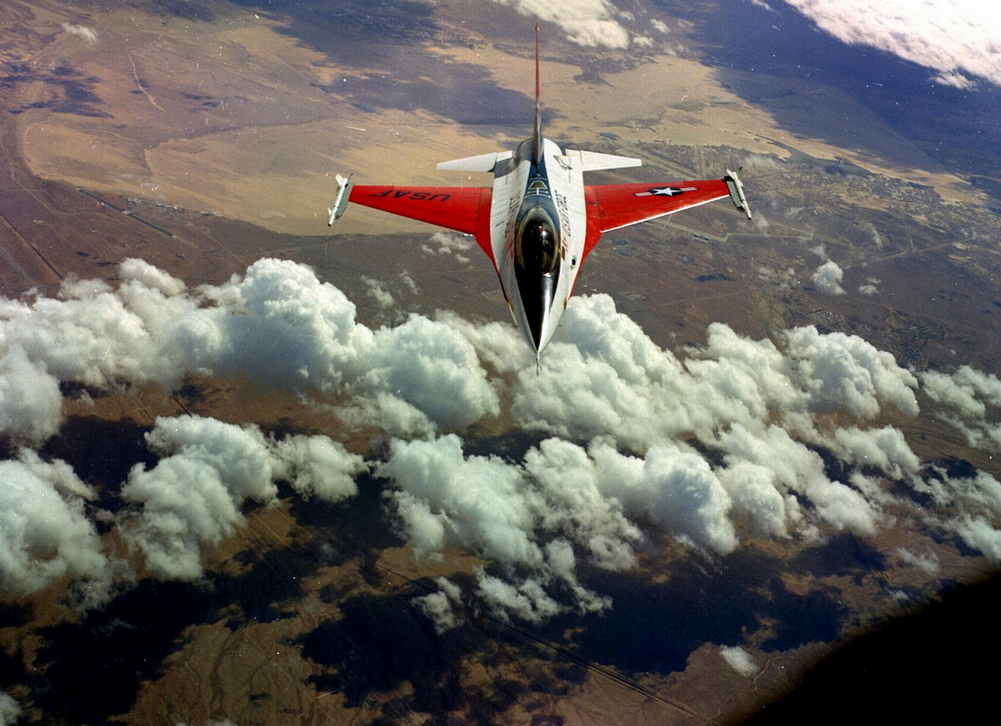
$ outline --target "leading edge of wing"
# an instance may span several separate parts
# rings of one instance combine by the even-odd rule
[[[601,185],[590,185],[585,187],[585,197],[601,233],[606,232],[653,219],[731,196],[726,180],[695,180],[660,184],[640,183]]]
[[[349,202],[443,227],[479,237],[485,230],[489,238],[489,226],[491,199],[491,189],[486,187],[428,187],[365,185],[354,185],[351,190]]]

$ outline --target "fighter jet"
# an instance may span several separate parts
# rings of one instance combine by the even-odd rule
[[[641,166],[642,160],[583,150],[563,149],[543,136],[540,92],[538,28],[536,24],[536,73],[534,133],[514,150],[500,151],[438,163],[438,170],[493,173],[492,187],[427,187],[363,185],[337,174],[338,191],[333,207],[329,208],[329,225],[342,215],[350,202],[436,225],[473,236],[492,262],[516,326],[522,331],[536,358],[537,367],[564,314],[583,261],[605,233],[727,197],[750,219],[751,215],[738,174],[729,170],[718,180],[676,181],[659,184],[639,183],[605,185],[585,185],[585,172]]]

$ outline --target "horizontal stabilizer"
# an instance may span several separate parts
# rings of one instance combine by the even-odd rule
[[[436,165],[438,170],[460,171],[471,172],[493,172],[497,162],[512,158],[513,152],[509,150],[507,151],[496,152],[441,162]]]
[[[592,171],[636,167],[642,166],[642,159],[633,158],[582,150],[577,152],[580,156],[582,165],[582,171]]]

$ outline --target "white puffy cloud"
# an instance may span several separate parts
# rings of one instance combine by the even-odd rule
[[[476,569],[476,593],[496,616],[507,622],[512,614],[523,620],[533,623],[539,623],[563,612],[565,608],[547,594],[546,589],[540,582],[531,578],[524,580],[520,585],[514,585],[504,580],[487,575],[482,569]]]
[[[394,306],[395,301],[392,295],[386,288],[386,284],[382,281],[364,275],[361,280],[365,283],[369,296],[373,298],[380,308],[389,308]]]
[[[527,622],[538,623],[563,612],[565,608],[548,595],[543,585],[535,579],[528,578],[516,585],[505,580],[487,574],[482,568],[478,568],[476,573],[477,579],[477,593],[497,617],[505,621],[509,621],[509,614]]]
[[[840,284],[843,278],[843,271],[836,263],[831,260],[827,260],[812,274],[811,278],[818,290],[824,293],[835,295],[844,295],[845,291]]]
[[[534,366],[535,360],[516,328],[507,322],[474,322],[462,317],[451,311],[438,311],[435,316],[436,320],[444,323],[467,339],[473,346],[480,360],[492,370],[502,374],[513,374]]]
[[[246,522],[240,509],[248,499],[268,505],[274,503],[277,492],[273,479],[271,455],[264,437],[256,427],[242,427],[196,416],[184,416],[175,418],[158,418],[154,429],[146,435],[148,445],[165,456],[150,471],[138,463],[131,471],[121,494],[125,500],[142,508],[126,525],[126,539],[142,551],[147,565],[158,578],[192,580],[202,575],[201,557],[204,547],[217,545]]]
[[[474,240],[470,237],[448,232],[437,232],[432,235],[427,243],[421,245],[422,252],[427,255],[453,256],[456,261],[463,263],[470,262],[470,257],[464,253],[471,251],[475,244]]]
[[[682,360],[655,345],[632,320],[616,311],[613,301],[606,294],[572,299],[557,337],[544,356],[542,372],[522,369],[515,380],[512,413],[521,426],[586,441],[596,436],[612,436],[620,444],[640,451],[681,435],[691,434],[711,442],[719,429],[737,421],[749,427],[774,417],[793,425],[810,427],[813,416],[842,410],[862,419],[872,419],[888,404],[911,416],[919,412],[913,389],[918,383],[913,374],[897,365],[892,355],[879,350],[859,337],[839,333],[821,334],[812,326],[780,332],[776,341],[747,339],[719,323],[710,325],[707,345],[686,350],[688,357]],[[473,344],[484,349],[474,336]]]
[[[984,79],[1001,86],[1001,8],[992,0],[926,0],[922,2],[907,0],[787,0],[790,4],[815,22],[820,28],[847,43],[866,45],[886,51],[933,70],[935,82],[962,88],[975,87],[972,77]]]
[[[203,553],[246,523],[242,510],[248,501],[270,506],[277,502],[276,478],[286,478],[302,495],[336,503],[357,493],[353,478],[367,467],[361,458],[346,451],[342,445],[322,436],[289,436],[279,442],[265,437],[256,426],[240,426],[191,415],[159,419],[146,436],[147,446],[162,457],[151,470],[137,463],[120,490],[125,506],[118,516],[86,504],[97,496],[64,460],[44,461],[34,450],[22,449],[17,460],[0,461],[0,590],[28,595],[64,578],[69,579],[68,604],[84,610],[104,604],[115,592],[136,578],[131,565],[106,553],[93,522],[98,518],[118,525],[123,540],[143,555],[146,565],[157,578],[192,580],[201,576]]]
[[[1001,562],[1001,530],[995,527],[984,517],[977,515],[964,515],[952,523],[952,528],[957,532],[967,545],[983,553],[995,567]]]
[[[420,554],[437,554],[450,543],[461,544],[501,563],[537,566],[543,562],[542,551],[530,535],[534,531],[541,507],[538,495],[527,488],[521,471],[496,457],[463,457],[461,439],[451,434],[434,441],[391,442],[389,460],[380,466],[379,473],[401,487],[394,497],[398,513],[416,551]]]
[[[622,502],[611,498],[606,488],[602,486],[600,466],[580,446],[558,439],[549,439],[527,452],[523,466],[544,499],[540,522],[541,529],[561,532],[580,544],[593,562],[604,569],[623,570],[635,566],[634,546],[644,540],[641,530],[626,518],[622,510]],[[548,552],[548,562],[562,561],[567,564],[557,569],[567,574],[573,570],[574,553],[566,540]]]
[[[917,553],[905,548],[898,548],[895,552],[903,564],[921,569],[930,576],[937,576],[940,570],[940,565],[938,557],[931,551],[924,553]]]
[[[495,457],[464,456],[460,439],[452,434],[432,441],[391,442],[389,458],[377,471],[395,486],[389,497],[399,530],[418,556],[439,557],[447,546],[461,546],[504,567],[510,576],[504,579],[484,574],[478,576],[477,594],[492,610],[532,621],[572,607],[581,612],[596,612],[610,607],[610,600],[582,587],[576,576],[578,555],[605,569],[619,570],[636,566],[634,546],[644,539],[640,529],[623,515],[621,503],[600,491],[596,468],[583,449],[568,442],[549,439],[527,453],[523,464],[510,463]],[[434,610],[433,619],[446,611],[441,596],[424,601],[422,607]],[[559,602],[547,591],[559,584],[572,595],[570,604]]]
[[[33,452],[23,450],[18,460],[0,461],[0,588],[3,592],[24,595],[42,590],[60,578],[69,577],[78,582],[73,599],[84,608],[103,603],[109,596],[113,570],[93,524],[86,514],[83,500],[94,495],[63,461],[44,462]]]
[[[178,361],[158,346],[140,313],[158,306],[163,310],[156,323],[180,312],[177,305],[158,291],[150,291],[158,300],[148,300],[135,294],[137,286],[150,290],[134,280],[123,283],[128,293],[118,296],[102,281],[66,279],[58,290],[62,299],[38,297],[30,304],[0,298],[0,352],[20,347],[30,361],[61,381],[73,381],[95,386],[106,386],[115,381],[142,383],[156,380],[169,389],[179,384]],[[130,309],[127,300],[144,299],[141,312]],[[190,308],[190,303],[180,307]]]
[[[831,481],[826,475],[821,457],[802,443],[793,439],[785,429],[772,425],[763,430],[753,431],[738,424],[719,436],[719,444],[725,452],[728,463],[735,465],[743,461],[748,461],[771,470],[775,484],[781,493],[792,492],[805,496],[820,519],[838,530],[848,530],[860,534],[874,534],[879,518],[879,508],[861,494],[843,483]],[[789,521],[799,518],[800,511],[790,512]]]
[[[673,444],[652,446],[640,464],[607,448],[596,450],[595,457],[601,467],[599,475],[601,491],[620,501],[627,515],[648,517],[674,535],[720,554],[727,554],[737,546],[737,540],[732,523],[728,517],[732,500],[707,462],[699,455]]]
[[[917,379],[912,373],[898,366],[892,354],[879,350],[860,337],[837,332],[823,335],[812,326],[792,329],[785,332],[786,352],[793,360],[803,386],[809,391],[812,409],[817,412],[827,412],[842,409],[862,419],[871,419],[879,413],[881,403],[891,404],[906,415],[917,416],[918,408],[913,390],[917,385]]]
[[[386,497],[394,524],[419,556],[439,557],[448,546],[460,546],[494,563],[476,578],[475,595],[500,616],[534,620],[571,609],[601,612],[611,601],[578,582],[580,563],[613,571],[637,567],[637,550],[652,532],[664,532],[711,554],[727,554],[746,536],[812,540],[829,531],[876,532],[888,495],[872,471],[848,473],[845,481],[831,481],[815,448],[822,447],[847,464],[905,480],[960,513],[948,526],[986,553],[993,553],[993,523],[1001,515],[1001,486],[989,474],[952,482],[942,474],[922,480],[921,464],[897,428],[865,429],[890,406],[916,416],[918,378],[860,337],[796,327],[761,341],[742,336],[723,324],[709,325],[707,342],[674,353],[657,345],[605,295],[574,298],[538,375],[524,343],[510,324],[472,322],[446,312],[373,331],[357,322],[352,301],[301,264],[264,259],[224,284],[189,289],[179,280],[139,260],[122,264],[118,290],[101,281],[67,280],[56,299],[0,300],[0,401],[16,401],[16,370],[37,375],[39,392],[48,386],[50,423],[27,430],[29,404],[0,406],[0,432],[40,442],[58,427],[58,380],[100,385],[156,381],[169,390],[188,371],[240,375],[326,401],[348,422],[373,426],[394,438],[377,472],[391,483]],[[352,496],[364,461],[325,437],[291,436],[275,442],[257,430],[194,417],[159,420],[147,442],[162,458],[154,468],[135,467],[124,488],[123,532],[157,577],[198,578],[206,550],[243,525],[246,503],[274,504],[277,479],[287,479],[301,495],[337,502]],[[1001,403],[999,379],[965,368],[951,374],[921,374],[922,390],[969,430],[991,435],[985,418]],[[487,417],[504,415],[500,401],[509,402],[513,425],[556,434],[515,460],[464,454],[461,439],[441,432],[464,429]],[[444,627],[462,599],[443,586],[415,604]],[[50,468],[47,482],[60,499],[81,502],[90,488]],[[67,340],[80,354],[51,349],[55,340]],[[18,465],[30,474],[32,462],[26,455]],[[39,344],[28,332],[34,328],[49,345]]]
[[[492,0],[496,3],[512,7],[523,15],[554,23],[560,27],[568,40],[581,46],[594,47],[627,48],[630,42],[629,32],[615,19],[619,12],[609,0]]]
[[[971,446],[986,447],[1001,451],[1001,426],[997,421],[998,411],[1001,407],[1001,381],[993,374],[986,374],[965,364],[951,374],[938,371],[925,371],[918,374],[921,382],[921,390],[933,401],[946,409],[942,418],[962,432]]]
[[[36,442],[54,434],[62,412],[56,396],[58,382],[77,382],[96,387],[156,383],[169,392],[179,387],[187,373],[246,376],[261,384],[338,402],[352,422],[372,426],[385,414],[399,426],[391,432],[404,435],[464,426],[498,411],[498,399],[470,343],[449,325],[413,315],[402,325],[373,331],[356,321],[354,304],[336,287],[320,281],[309,267],[290,262],[264,258],[250,266],[244,276],[189,291],[182,281],[138,259],[120,264],[118,290],[103,281],[68,279],[61,284],[58,297],[20,301],[0,299],[0,433]]]
[[[899,479],[906,475],[912,475],[918,472],[921,464],[920,460],[909,447],[902,433],[897,429],[888,426],[877,430],[869,429],[865,430],[854,427],[836,429],[831,447],[845,460],[855,464],[876,467],[889,476]]]
[[[720,652],[725,661],[738,673],[743,676],[748,677],[753,675],[757,672],[758,668],[753,659],[744,649],[738,646],[721,646]]]
[[[789,535],[789,522],[791,518],[787,508],[795,506],[795,500],[784,494],[776,485],[776,474],[771,468],[748,461],[738,461],[718,473],[720,482],[731,497],[731,510],[735,520],[749,522],[752,533],[767,537],[784,538]]]
[[[76,25],[64,22],[60,24],[64,32],[81,38],[90,43],[96,43],[98,38],[96,31],[89,27],[81,25]]]
[[[125,539],[144,554],[146,565],[161,579],[193,580],[201,577],[204,552],[246,524],[242,509],[248,501],[271,507],[277,502],[276,478],[287,478],[302,495],[336,503],[357,493],[353,477],[365,468],[361,458],[346,451],[341,445],[321,436],[290,436],[279,442],[267,439],[255,425],[239,426],[200,416],[187,415],[174,418],[158,418],[155,427],[145,436],[149,447],[163,456],[151,470],[138,463],[131,471],[122,492],[123,499],[132,505],[123,522]]]
[[[290,436],[272,445],[274,474],[278,478],[288,479],[292,486],[306,499],[314,497],[333,504],[358,494],[354,478],[367,468],[362,457],[347,451],[344,446],[326,437],[327,436]]]
[[[13,726],[22,714],[22,710],[20,704],[9,694],[0,690],[0,726]]]
[[[863,427],[890,406],[911,417],[918,414],[915,376],[862,338],[840,333],[823,334],[811,326],[782,331],[772,340],[752,340],[719,323],[710,325],[706,344],[685,349],[682,359],[659,347],[604,294],[572,299],[557,338],[544,356],[542,372],[504,366],[504,343],[516,342],[501,329],[444,316],[499,372],[512,372],[512,413],[518,425],[591,444],[586,450],[565,440],[550,439],[529,451],[520,467],[548,506],[542,521],[572,542],[574,553],[602,566],[622,569],[634,566],[636,538],[627,532],[642,520],[711,552],[726,553],[738,545],[737,530],[756,536],[813,540],[827,531],[876,532],[890,497],[878,479],[850,470],[845,481],[829,480],[822,457],[808,446],[823,447],[851,466],[867,466],[885,476],[920,482],[921,464],[898,429]],[[692,436],[723,455],[725,465],[711,465],[701,454],[676,442]],[[438,512],[407,502],[414,512],[434,521],[439,534],[444,526]],[[856,424],[832,429],[827,415],[849,416]],[[561,499],[561,486],[571,481],[575,498]],[[564,515],[568,509],[579,513],[576,519]]]
[[[372,331],[356,323],[354,304],[335,286],[320,281],[310,268],[285,260],[263,259],[251,265],[242,281],[234,281],[211,294],[232,293],[235,304],[211,311],[222,313],[220,321],[233,354],[208,356],[207,364],[224,372],[249,372],[259,379],[275,385],[332,394],[337,392],[345,379],[357,371],[359,359],[371,344]]]
[[[0,356],[0,436],[30,443],[42,442],[57,432],[62,419],[62,397],[57,380],[45,370],[44,366],[37,365],[29,360],[24,350],[19,345],[15,345]]]
[[[487,415],[496,415],[499,411],[498,395],[488,381],[472,345],[460,334],[444,323],[432,321],[422,316],[412,315],[404,324],[391,328],[383,328],[376,332],[363,360],[365,370],[356,377],[355,390],[367,393],[388,393],[419,409],[434,425],[447,429],[462,429]]]
[[[860,285],[858,289],[859,293],[868,296],[872,296],[878,294],[879,291],[877,286],[880,281],[874,278],[868,278],[864,284]]]
[[[438,591],[414,598],[412,602],[433,622],[436,632],[440,635],[461,625],[461,618],[455,611],[457,607],[461,606],[461,588],[444,577],[437,577],[436,582],[439,587]]]

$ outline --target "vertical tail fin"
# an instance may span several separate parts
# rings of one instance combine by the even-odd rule
[[[539,23],[535,24],[535,56],[536,64],[535,115],[533,139],[533,154],[536,165],[541,163],[543,149],[542,120],[540,94],[540,68],[539,51]]]

